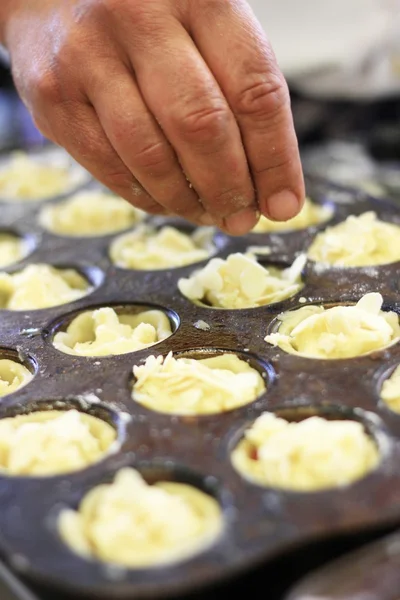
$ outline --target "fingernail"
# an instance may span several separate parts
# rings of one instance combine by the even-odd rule
[[[199,219],[200,223],[205,226],[210,226],[214,225],[214,220],[210,214],[206,213],[204,213]]]
[[[259,216],[255,210],[250,208],[246,208],[224,219],[224,225],[227,231],[232,235],[238,236],[243,235],[249,232],[256,224],[258,220]]]
[[[289,190],[284,190],[273,195],[263,202],[261,207],[264,215],[273,220],[280,221],[286,221],[296,216],[300,209],[301,205],[294,193]]]

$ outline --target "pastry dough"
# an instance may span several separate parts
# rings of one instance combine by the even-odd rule
[[[138,314],[118,314],[110,307],[104,307],[95,310],[82,313],[71,322],[65,332],[58,332],[54,337],[53,343],[56,348],[64,353],[82,356],[96,356],[117,355],[135,351],[154,345],[172,335],[171,325],[169,319],[163,312],[156,310],[145,311]]]
[[[166,226],[157,231],[148,226],[143,226],[116,239],[110,248],[110,255],[113,263],[120,267],[132,269],[152,270],[183,266],[201,261],[207,258],[214,249],[211,244],[207,250],[203,243],[201,230],[191,235],[186,234],[170,226]]]
[[[281,322],[278,333],[272,333],[266,336],[265,341],[274,346],[278,346],[287,352],[311,358],[351,358],[386,348],[399,340],[400,336],[399,316],[394,312],[385,312],[381,310],[383,302],[381,294],[372,293],[364,295],[354,306],[336,306],[327,309],[322,306],[305,306],[296,310],[284,313],[278,317]]]
[[[0,397],[10,394],[16,391],[27,384],[33,377],[32,373],[22,364],[9,359],[0,359]]]
[[[395,412],[400,413],[400,366],[398,366],[393,373],[390,378],[384,381],[381,392],[381,398],[390,409]]]
[[[326,205],[319,205],[314,203],[308,198],[306,198],[303,208],[297,216],[285,222],[273,222],[262,215],[257,225],[253,228],[252,233],[258,233],[281,232],[295,230],[299,230],[318,225],[327,221],[333,216],[333,207]]]
[[[306,492],[347,485],[361,478],[374,469],[379,461],[379,453],[376,444],[366,432],[361,424],[355,421],[347,420],[329,421],[319,417],[312,417],[299,422],[289,422],[268,412],[261,415],[245,433],[244,437],[232,453],[232,463],[239,473],[248,480],[263,486]]]
[[[11,154],[8,160],[0,165],[0,197],[2,201],[34,201],[58,196],[75,188],[89,177],[84,170],[79,167],[76,173],[71,172],[71,160],[67,154],[54,152],[34,155],[30,155],[24,152],[18,151]]]
[[[359,216],[350,216],[343,222],[335,226],[329,227],[324,231],[318,234],[308,250],[308,257],[314,261],[342,267],[356,267],[380,265],[400,261],[400,226],[380,221],[374,212],[366,212]]]
[[[92,289],[87,281],[76,271],[72,269],[58,269],[49,265],[41,264],[29,265],[22,270],[13,274],[0,272],[0,308],[11,310],[30,310],[41,309],[72,302],[88,294]]]
[[[77,512],[70,510],[62,512],[59,521],[59,528],[61,536],[67,545],[83,558],[95,558],[108,563],[134,568],[143,568],[163,565],[187,559],[205,549],[214,542],[221,532],[223,525],[222,512],[216,500],[207,494],[189,485],[171,482],[160,482],[149,486],[135,469],[125,468],[118,472],[113,483],[101,485],[91,490],[84,498]]]
[[[114,428],[104,421],[75,410],[63,411],[41,411],[0,420],[0,472],[15,476],[48,476],[66,473],[80,470],[99,461],[110,449],[116,439],[116,432]]]
[[[128,228],[144,218],[144,213],[136,209],[123,199],[108,193],[93,190],[80,192],[68,199],[53,205],[47,206],[42,210],[40,217],[40,224],[46,229],[54,233],[67,236],[98,236],[108,234]]]
[[[29,251],[25,240],[11,234],[5,233],[0,233],[0,267],[6,267],[26,257]]]
[[[199,360],[183,358],[175,359],[170,352],[167,357],[159,356],[149,356],[144,365],[134,366],[133,372],[136,380],[133,390],[133,397],[135,401],[155,411],[172,414],[187,415],[194,415],[215,414],[234,409],[252,402],[265,391],[265,384],[259,372],[250,366],[246,361],[239,359],[236,355],[228,353],[213,357]]]
[[[281,323],[278,332],[266,336],[265,340],[269,343],[282,349],[287,352],[312,358],[327,359],[340,359],[361,356],[387,347],[398,341],[400,337],[399,316],[394,312],[387,312],[381,311],[383,299],[379,293],[369,293],[364,296],[353,306],[337,306],[326,309],[322,306],[305,306],[297,310],[287,312],[279,316]]]
[[[297,258],[290,268],[282,270],[274,267],[265,267],[258,263],[256,258],[250,254],[235,253],[230,255],[226,260],[219,258],[214,258],[202,269],[193,273],[188,279],[181,278],[178,283],[179,289],[184,296],[193,301],[205,303],[214,307],[229,309],[239,309],[256,307],[278,302],[295,295],[303,286],[301,274],[306,262],[306,258],[303,254]]]

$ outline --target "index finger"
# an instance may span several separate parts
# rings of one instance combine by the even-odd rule
[[[191,35],[222,89],[238,122],[257,193],[259,207],[264,215],[275,220],[287,220],[295,216],[300,210],[304,201],[304,182],[287,86],[265,34],[245,0],[207,0],[201,3],[191,2],[190,29]]]

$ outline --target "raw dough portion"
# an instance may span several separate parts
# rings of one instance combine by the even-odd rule
[[[144,213],[136,209],[123,199],[108,193],[90,190],[78,193],[68,199],[44,208],[40,216],[40,222],[43,227],[57,234],[68,236],[96,236],[108,234],[125,229],[135,224],[144,217]]]
[[[354,267],[380,265],[400,261],[400,226],[380,221],[374,212],[366,212],[359,216],[350,216],[343,222],[335,226],[329,227],[324,231],[318,234],[308,250],[308,257],[314,261],[337,266]]]
[[[82,313],[75,318],[69,325],[66,332],[58,332],[54,337],[53,343],[56,348],[64,353],[82,356],[96,356],[117,355],[139,350],[153,345],[172,335],[171,325],[169,319],[163,312],[156,310],[145,311],[138,314],[117,314],[111,307],[105,307]]]
[[[28,252],[26,241],[14,235],[6,233],[0,233],[0,267],[6,267],[26,257]]]
[[[265,384],[259,372],[250,366],[246,361],[239,359],[236,355],[227,353],[217,356],[199,360],[183,358],[174,358],[171,351],[165,359],[161,356],[149,356],[144,365],[134,367],[133,371],[136,381],[133,390],[133,399],[150,409],[164,413],[184,415],[194,415],[215,414],[231,410],[250,403],[262,394],[265,390]]]
[[[207,258],[213,249],[212,245],[207,249],[202,242],[201,230],[191,235],[186,234],[170,226],[166,226],[157,231],[147,226],[143,226],[134,231],[120,237],[111,245],[110,254],[113,263],[120,267],[140,270],[161,269],[183,266],[201,261]]]
[[[0,359],[0,397],[13,393],[28,383],[33,377],[31,372],[22,364],[9,359]]]
[[[160,482],[149,486],[135,469],[125,468],[118,472],[112,484],[99,485],[90,491],[84,498],[77,512],[72,510],[62,511],[59,521],[60,533],[66,544],[78,554],[85,558],[95,558],[108,563],[134,568],[143,568],[162,565],[184,560],[202,551],[214,542],[221,532],[223,525],[222,512],[216,500],[207,494],[189,485],[170,482]]]
[[[88,294],[92,289],[87,281],[76,271],[72,269],[58,269],[49,265],[41,264],[29,265],[22,270],[13,274],[0,273],[0,309],[17,310],[32,310],[46,308],[71,302],[76,300]]]
[[[45,199],[59,195],[68,191],[71,186],[69,169],[66,163],[62,166],[58,164],[53,164],[49,161],[44,162],[40,157],[31,156],[23,152],[16,152],[11,154],[10,159],[5,164],[0,166],[0,197],[2,200],[19,201],[34,201],[38,199]]]
[[[400,413],[400,366],[398,366],[393,373],[390,378],[384,381],[381,392],[381,398],[390,409],[395,412]]]
[[[110,449],[116,439],[116,432],[114,428],[104,421],[75,410],[59,411],[42,411],[0,420],[0,472],[15,476],[50,476],[80,470],[99,461]]]
[[[258,263],[256,258],[250,254],[235,253],[230,255],[226,260],[219,258],[214,258],[202,269],[195,272],[187,279],[182,278],[178,282],[178,287],[182,294],[192,301],[205,303],[214,307],[230,309],[239,309],[257,307],[281,301],[294,295],[304,286],[300,277],[307,258],[303,255],[299,256],[289,268],[283,270],[273,267],[265,267]]]
[[[394,312],[382,312],[383,297],[378,293],[370,293],[365,295],[353,306],[337,306],[326,309],[322,306],[305,306],[297,310],[286,312],[279,316],[281,323],[278,332],[266,336],[265,341],[282,349],[287,352],[312,358],[327,359],[340,359],[361,356],[387,347],[398,341],[400,337],[399,316]]]
[[[333,213],[332,206],[314,204],[309,198],[306,198],[303,208],[297,216],[285,222],[273,222],[262,215],[257,225],[253,228],[252,232],[256,233],[281,232],[293,230],[299,230],[318,225],[327,221],[332,217]]]
[[[361,478],[374,469],[379,461],[379,453],[376,445],[359,422],[348,420],[329,421],[319,417],[312,417],[299,422],[289,422],[268,412],[261,415],[245,433],[244,437],[232,453],[232,461],[235,468],[247,479],[262,486],[282,488],[305,492],[347,485]]]

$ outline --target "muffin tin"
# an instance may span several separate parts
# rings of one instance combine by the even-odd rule
[[[400,313],[398,263],[379,267],[339,269],[308,263],[303,273],[305,286],[295,297],[276,304],[255,309],[233,310],[215,309],[193,304],[179,293],[176,282],[208,261],[185,267],[151,272],[120,269],[111,264],[107,249],[119,233],[97,238],[70,238],[53,235],[41,229],[37,221],[41,203],[1,204],[0,228],[34,240],[34,248],[28,258],[6,270],[15,271],[36,262],[76,268],[93,283],[93,293],[71,304],[27,312],[2,311],[0,322],[0,357],[14,355],[34,371],[34,379],[20,391],[0,399],[0,418],[37,410],[75,407],[113,423],[118,431],[119,449],[101,462],[81,472],[49,478],[11,478],[0,475],[0,553],[17,573],[58,593],[71,592],[75,597],[115,599],[180,596],[232,577],[312,539],[380,527],[400,520],[400,418],[380,403],[379,392],[383,379],[400,363],[400,344],[370,355],[348,360],[313,360],[290,355],[265,343],[264,336],[275,327],[278,313],[310,303],[353,303],[370,290],[382,292],[386,308]],[[190,560],[166,567],[134,571],[82,559],[65,547],[56,528],[58,513],[65,507],[77,507],[84,494],[97,484],[111,480],[118,469],[125,466],[137,467],[149,482],[170,479],[195,485],[219,499],[224,515],[224,533],[213,546]],[[380,447],[382,459],[378,469],[360,481],[346,488],[314,493],[297,493],[259,487],[244,480],[232,467],[229,454],[249,424],[266,409],[296,421],[314,413],[329,418],[349,418],[361,421]],[[133,366],[152,354],[166,354],[170,351],[192,357],[210,355],[223,351],[243,355],[264,375],[268,390],[252,404],[219,416],[179,417],[155,413],[132,401]],[[76,357],[57,351],[52,344],[53,333],[66,326],[79,311],[109,305],[135,311],[158,307],[170,317],[174,332],[171,337],[146,350],[114,357]],[[309,178],[306,188],[313,201],[333,203],[334,213],[330,222],[307,230],[231,238],[219,232],[214,236],[219,257],[257,245],[271,247],[271,255],[260,255],[261,263],[287,265],[308,246],[316,232],[351,215],[374,209],[382,219],[400,224],[400,211],[388,202],[379,201],[360,193]],[[157,227],[167,222],[191,231],[191,227],[179,220],[149,218]]]

